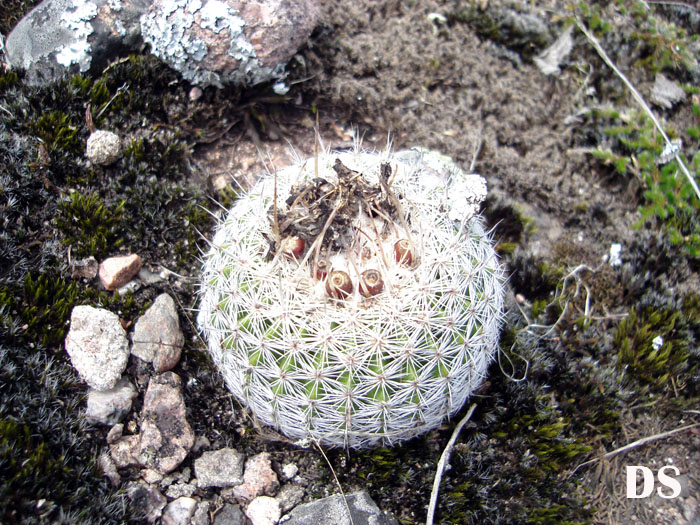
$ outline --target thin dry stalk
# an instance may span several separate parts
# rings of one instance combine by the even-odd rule
[[[434,515],[436,509],[437,501],[441,479],[450,457],[453,447],[460,432],[464,426],[470,419],[477,405],[473,403],[463,419],[456,426],[442,454],[437,466],[437,471],[434,480],[426,522],[426,525],[433,525]]]
[[[312,437],[313,442],[321,453],[329,467],[331,471],[335,481],[339,489],[344,502],[348,512],[348,515],[351,525],[354,525],[354,521],[352,516],[352,512],[350,507],[346,496],[344,492],[334,469],[329,459],[323,450],[318,440]]]
[[[647,444],[651,442],[666,438],[677,433],[681,432],[700,426],[700,423],[695,423],[665,432],[642,438],[635,441],[624,446],[609,452],[603,455],[602,459],[610,459],[620,454]],[[571,474],[576,472],[580,468],[586,466],[600,460],[601,458],[594,458],[578,465]]]

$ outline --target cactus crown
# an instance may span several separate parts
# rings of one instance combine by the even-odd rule
[[[235,204],[218,228],[205,259],[198,323],[208,342],[208,350],[230,389],[259,419],[295,439],[312,437],[325,444],[354,447],[405,440],[435,427],[460,408],[469,394],[479,385],[496,350],[503,306],[503,272],[476,210],[485,193],[485,182],[477,175],[465,175],[446,158],[425,152],[371,153],[356,151],[323,154],[267,176]]]

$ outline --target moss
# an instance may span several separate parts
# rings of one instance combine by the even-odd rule
[[[225,209],[230,209],[239,197],[241,193],[231,184],[226,184],[218,193],[217,200],[221,206]]]
[[[688,341],[679,336],[678,324],[680,311],[658,310],[651,307],[646,308],[632,310],[627,318],[621,322],[614,336],[614,345],[618,352],[618,369],[640,383],[643,387],[655,390],[673,390],[672,382],[679,380],[689,372],[689,360]]]
[[[0,489],[0,499],[10,508],[19,508],[22,504],[21,495],[32,490],[38,479],[46,479],[54,476],[63,477],[67,469],[59,457],[52,457],[45,442],[32,435],[32,430],[28,425],[17,422],[11,419],[2,419],[0,423],[0,474],[4,482]],[[65,493],[55,490],[50,494],[45,494],[52,498],[65,497]]]
[[[0,520],[4,523],[110,523],[129,519],[124,494],[115,494],[94,467],[100,444],[91,441],[90,435],[80,414],[80,407],[84,400],[75,372],[63,355],[51,358],[42,352],[25,348],[0,346],[0,389],[3,393],[0,404]]]
[[[23,16],[27,13],[36,5],[41,1],[39,0],[3,0],[1,4],[3,14],[0,18],[0,33],[6,36],[10,32]]]
[[[0,93],[1,93],[16,85],[19,81],[19,76],[17,72],[12,70],[0,73]]]
[[[529,60],[549,43],[549,35],[542,34],[536,30],[530,30],[525,23],[521,23],[507,10],[492,9],[469,5],[460,5],[446,13],[447,25],[466,24],[481,38],[491,40],[518,53],[524,58]]]
[[[567,505],[562,504],[554,505],[544,508],[539,508],[529,509],[527,517],[527,523],[534,524],[571,525],[587,523],[589,520],[583,521],[568,519],[571,515],[570,507],[571,503]]]
[[[59,215],[56,219],[56,225],[59,231],[64,235],[63,244],[71,246],[73,255],[79,257],[93,256],[100,259],[123,244],[123,240],[119,238],[122,227],[123,209],[125,204],[124,200],[112,207],[106,207],[96,194],[84,195],[74,191],[69,195],[68,199],[61,202]]]
[[[4,286],[0,288],[0,306],[5,314],[1,320],[0,328],[8,335],[14,334],[19,340],[29,345],[40,345],[44,348],[55,347],[62,342],[67,332],[67,322],[73,307],[78,301],[78,285],[52,274],[30,274],[25,277],[21,287]]]
[[[30,130],[41,142],[46,148],[49,155],[58,150],[64,150],[76,154],[80,152],[82,147],[77,135],[77,129],[74,124],[70,121],[70,117],[61,111],[52,111],[43,114],[35,121],[30,124]]]

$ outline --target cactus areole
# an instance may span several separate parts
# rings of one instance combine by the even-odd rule
[[[459,410],[483,379],[496,351],[503,307],[504,275],[477,211],[487,191],[484,179],[477,175],[466,175],[445,156],[422,150],[370,153],[359,150],[348,152],[328,152],[263,177],[250,191],[240,198],[219,225],[204,262],[198,323],[214,362],[232,392],[259,419],[294,440],[312,439],[326,445],[357,447],[400,442],[432,429]]]

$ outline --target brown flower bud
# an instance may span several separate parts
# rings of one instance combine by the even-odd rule
[[[413,265],[415,259],[414,255],[414,251],[412,247],[410,242],[406,239],[399,239],[394,245],[394,253],[396,262],[397,262],[403,266],[409,267]]]
[[[338,299],[343,299],[349,296],[353,290],[353,284],[347,272],[341,271],[332,271],[328,276],[326,283],[326,291],[330,297]]]
[[[303,253],[305,246],[305,241],[301,238],[297,236],[290,236],[285,238],[281,241],[280,248],[282,254],[291,259],[291,258],[298,259]]]
[[[384,283],[381,275],[378,270],[371,269],[364,271],[361,275],[361,281],[359,287],[360,294],[364,297],[371,297],[381,293],[384,287]]]
[[[316,265],[315,272],[315,276],[313,266],[312,264],[312,276],[319,280],[325,279],[330,271],[330,262],[325,259],[319,259]]]

